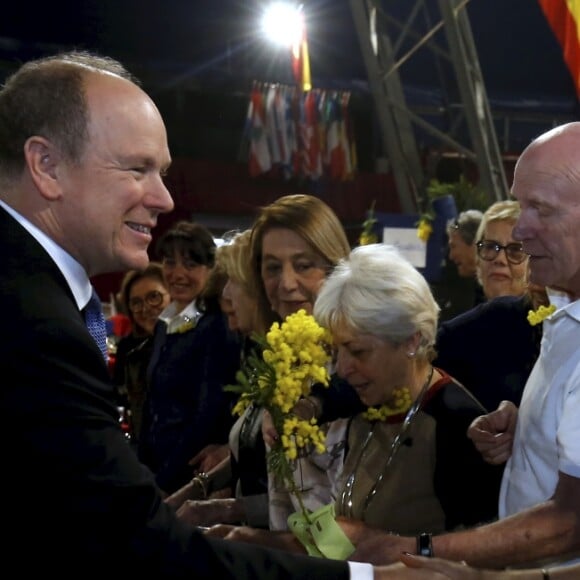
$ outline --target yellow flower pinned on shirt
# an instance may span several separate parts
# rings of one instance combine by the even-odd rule
[[[417,225],[417,237],[426,243],[429,239],[433,231],[432,221],[429,216],[422,216]]]
[[[548,306],[541,305],[538,309],[528,311],[527,319],[530,325],[534,326],[543,322],[543,320],[553,314],[556,310],[556,306],[552,304]]]
[[[182,324],[176,328],[175,328],[174,332],[177,333],[184,333],[189,331],[196,327],[196,321],[194,320],[187,320]]]

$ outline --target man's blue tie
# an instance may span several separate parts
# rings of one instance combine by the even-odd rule
[[[108,354],[106,341],[107,337],[106,325],[100,300],[96,292],[93,288],[90,300],[84,310],[85,322],[88,330],[101,351],[106,362],[108,361]]]

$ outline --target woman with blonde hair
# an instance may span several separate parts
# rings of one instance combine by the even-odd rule
[[[280,321],[301,309],[311,314],[319,292],[328,275],[339,261],[348,255],[350,248],[345,232],[336,214],[323,200],[310,195],[296,194],[282,197],[262,209],[252,228],[251,247],[251,265],[262,310],[271,312],[273,320]],[[325,467],[309,460],[300,460],[295,472],[299,474],[298,486],[303,490],[303,497],[306,505],[317,505],[329,497]],[[279,486],[274,477],[270,475],[269,489],[270,501],[270,526],[274,528],[285,527],[287,511],[294,511],[293,498],[285,488]],[[341,393],[344,388],[342,380],[332,376],[328,399],[332,399],[334,393]],[[315,414],[317,398],[312,397],[301,400],[307,413]],[[274,428],[268,413],[264,412],[263,431],[272,433]],[[312,390],[317,393],[317,385]]]
[[[224,250],[228,255],[226,270],[235,277],[238,269],[247,291],[257,298],[255,318],[251,326],[259,332],[264,332],[275,321],[279,321],[302,308],[311,314],[315,299],[327,275],[341,258],[347,256],[350,249],[346,235],[338,218],[331,208],[323,201],[310,195],[297,194],[284,196],[261,209],[249,235],[250,244],[248,274],[242,273],[246,265],[243,258],[246,253],[238,243],[246,242],[247,233],[241,234],[242,239],[235,241],[232,251]],[[268,505],[252,503],[253,514],[247,508],[251,503],[238,501],[225,512],[218,506],[219,500],[212,500],[212,505],[208,504],[202,507],[199,503],[188,501],[181,506],[178,513],[181,518],[196,525],[208,525],[220,520],[224,522],[241,521],[260,527],[268,527]],[[312,466],[302,482],[313,492],[309,500],[316,502],[321,497],[316,495],[318,482],[326,478],[324,471]],[[273,504],[287,500],[284,491],[278,492],[269,486]],[[230,323],[240,324],[240,309],[248,314],[248,308],[237,308],[235,317],[229,317]],[[233,298],[231,285],[226,285],[223,296]],[[211,473],[204,492],[214,488]],[[169,499],[174,505],[182,500],[179,496]],[[256,463],[263,459],[254,452],[254,459]],[[336,389],[340,382],[335,380],[333,384]]]
[[[512,200],[494,202],[484,213],[476,235],[477,263],[477,278],[483,289],[484,295],[488,300],[500,296],[520,296],[526,293],[528,282],[527,278],[528,262],[528,255],[524,252],[522,244],[514,239],[512,233],[513,228],[520,214],[519,202]]]
[[[284,196],[262,209],[252,228],[251,245],[251,263],[261,309],[274,312],[281,319],[303,307],[310,314],[318,292],[328,273],[338,261],[349,253],[350,247],[344,230],[337,216],[325,202],[313,196],[301,194]]]

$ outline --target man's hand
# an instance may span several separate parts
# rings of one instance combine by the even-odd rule
[[[485,415],[476,418],[469,427],[467,434],[483,457],[488,463],[497,465],[506,462],[511,455],[517,419],[518,409],[511,401],[502,401],[497,410]]]
[[[449,577],[443,574],[438,573],[431,569],[410,568],[399,563],[386,566],[375,566],[373,570],[373,576],[374,580],[448,580]]]
[[[370,526],[360,521],[338,516],[336,520],[344,532],[355,547],[355,551],[348,560],[370,563],[374,565],[380,565],[391,564],[398,561],[401,553],[405,551],[412,552],[416,551],[416,539],[392,534],[381,529]]]
[[[413,571],[418,572],[422,571],[430,574],[429,578],[456,580],[501,580],[510,578],[509,573],[496,570],[491,571],[479,570],[468,566],[463,562],[455,562],[437,558],[429,558],[417,556],[409,554],[401,554],[401,561]],[[408,576],[409,579],[418,578],[423,578],[426,576]],[[382,578],[375,574],[375,578]],[[530,578],[536,578],[533,574]],[[385,580],[390,576],[384,576]],[[402,575],[401,578],[408,578]]]

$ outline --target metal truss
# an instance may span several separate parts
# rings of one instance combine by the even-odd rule
[[[442,155],[454,152],[473,162],[478,167],[479,185],[488,195],[490,203],[507,197],[508,189],[505,172],[467,12],[467,0],[349,0],[379,121],[383,150],[394,176],[403,213],[418,213],[426,199],[425,189],[432,176],[422,160],[422,151],[428,149]],[[421,88],[434,85],[440,87],[434,97],[433,91],[421,93]],[[418,69],[428,72],[430,79],[416,78]],[[418,59],[422,62],[420,67],[411,66]]]

